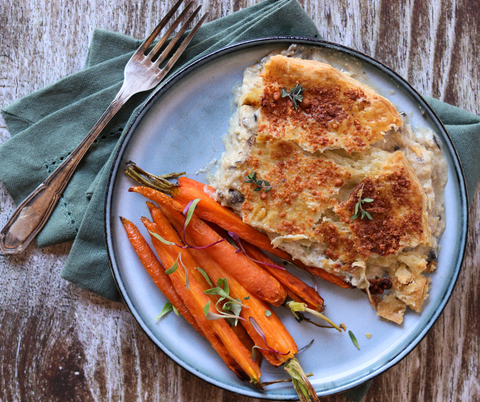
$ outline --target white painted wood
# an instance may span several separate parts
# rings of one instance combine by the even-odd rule
[[[16,256],[0,256],[0,401],[202,401],[215,402],[226,401],[251,402],[255,400],[223,391],[203,382],[179,367],[162,354],[145,335],[125,308],[79,289],[58,277],[70,248],[70,243],[41,249],[32,244],[24,254]],[[406,78],[422,93],[433,96],[478,114],[480,110],[479,34],[480,12],[478,3],[465,0],[426,1],[376,0],[369,2],[358,0],[302,0],[302,5],[315,22],[323,38],[352,47],[380,60]],[[0,2],[0,107],[4,106],[82,68],[94,28],[103,28],[143,38],[174,1],[132,0],[23,0]],[[480,355],[478,337],[480,333],[480,313],[479,245],[480,200],[477,193],[470,215],[471,222],[465,262],[453,296],[437,323],[416,349],[400,363],[374,381],[365,401],[480,401]],[[254,0],[204,0],[204,8],[210,11],[211,20],[258,2]],[[11,198],[0,183],[0,226],[4,225],[14,208]],[[0,142],[6,141],[10,135],[0,117]],[[345,401],[345,396],[324,397],[324,401]]]

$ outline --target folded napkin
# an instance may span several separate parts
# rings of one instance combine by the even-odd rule
[[[67,77],[8,106],[2,112],[12,138],[0,146],[0,178],[17,204],[32,192],[62,161],[76,146],[96,122],[119,90],[123,79],[124,66],[141,42],[126,36],[101,30],[95,30],[84,70]],[[137,95],[128,102],[109,124],[84,157],[63,194],[51,217],[37,238],[37,245],[41,247],[75,239],[69,257],[61,275],[75,284],[112,300],[121,300],[110,270],[105,246],[103,217],[106,183],[116,145],[135,110],[147,97],[148,93]],[[273,36],[299,36],[315,38],[319,36],[316,26],[295,0],[269,0],[204,25],[199,30],[183,55],[177,62],[171,74],[191,62],[220,48],[250,39]]]
[[[0,146],[0,178],[17,205],[46,178],[76,146],[96,122],[120,88],[125,64],[141,42],[119,34],[95,30],[85,66],[83,70],[16,102],[1,111],[13,137]],[[106,128],[102,136],[96,140],[80,164],[51,217],[37,238],[37,244],[41,247],[75,239],[61,276],[79,286],[112,300],[121,300],[110,270],[104,239],[104,203],[108,174],[118,142],[135,111],[149,94],[138,94],[128,102]],[[176,65],[176,70],[201,57],[220,48],[250,39],[274,36],[294,36],[319,38],[316,26],[295,0],[268,0],[204,25],[199,31]],[[433,99],[427,99],[445,124],[457,148],[465,173],[471,202],[480,173],[480,159],[476,155],[480,149],[480,117]],[[354,400],[361,400],[369,386],[365,386],[357,390],[349,391],[349,397]]]

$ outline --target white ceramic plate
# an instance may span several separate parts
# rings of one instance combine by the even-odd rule
[[[408,122],[415,128],[428,127],[436,133],[446,154],[448,165],[448,183],[446,189],[446,230],[442,238],[437,271],[431,275],[433,285],[421,315],[408,310],[402,326],[380,320],[370,306],[364,293],[354,290],[344,290],[318,279],[319,291],[326,303],[326,314],[336,322],[343,322],[356,336],[361,350],[356,349],[347,334],[297,323],[286,309],[275,309],[301,348],[315,339],[314,344],[298,356],[305,372],[314,372],[311,382],[319,396],[340,392],[361,384],[396,364],[414,348],[432,326],[446,304],[455,283],[463,258],[467,224],[467,199],[462,171],[452,143],[438,119],[426,103],[405,81],[382,65],[366,56],[341,46],[326,42],[291,38],[274,38],[243,43],[214,53],[185,68],[169,80],[149,98],[124,137],[111,173],[106,205],[106,235],[113,273],[126,304],[145,332],[165,353],[190,372],[211,383],[228,390],[251,397],[284,400],[297,400],[296,393],[290,383],[271,386],[263,393],[240,381],[227,368],[208,343],[182,319],[171,313],[158,322],[154,322],[166,300],[142,267],[129,243],[119,220],[119,215],[131,220],[144,230],[138,219],[149,214],[142,196],[126,191],[134,184],[122,173],[126,162],[132,160],[147,171],[160,174],[176,171],[186,171],[188,176],[200,181],[206,181],[205,172],[213,169],[212,161],[219,159],[224,149],[221,138],[227,133],[230,118],[234,110],[232,88],[241,82],[244,68],[255,63],[272,50],[285,49],[292,43],[316,47],[335,67],[357,72],[357,78],[370,85],[408,115]],[[262,362],[262,382],[287,377],[286,372]],[[370,339],[365,338],[367,333],[373,334]]]

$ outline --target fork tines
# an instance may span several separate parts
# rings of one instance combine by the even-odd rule
[[[194,19],[200,10],[201,6],[199,6],[193,11],[179,31],[170,41],[160,54],[159,53],[170,38],[175,29],[176,29],[192,7],[193,2],[189,2],[181,13],[172,24],[167,31],[149,52],[148,48],[153,42],[158,35],[165,27],[184,0],[179,0],[161,21],[146,40],[142,44],[138,50],[144,53],[150,60],[153,64],[153,66],[158,68],[167,58],[177,44],[182,38],[189,25]],[[208,15],[206,12],[198,22],[184,39],[173,55],[169,59],[167,63],[159,73],[160,80],[168,72],[183,52],[190,42],[195,34],[203,23]]]

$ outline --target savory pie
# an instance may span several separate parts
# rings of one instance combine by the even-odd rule
[[[381,96],[370,87],[326,63],[315,60],[315,53],[293,45],[289,50],[268,56],[258,64],[246,69],[236,97],[237,110],[232,120],[223,156],[214,183],[218,200],[234,209],[246,223],[268,234],[274,246],[284,250],[308,266],[323,268],[355,287],[365,290],[378,315],[400,324],[407,306],[419,313],[428,294],[429,279],[423,274],[435,270],[439,239],[445,227],[443,194],[447,176],[445,159],[439,144],[432,132],[425,130],[420,134],[413,131],[388,99]]]

